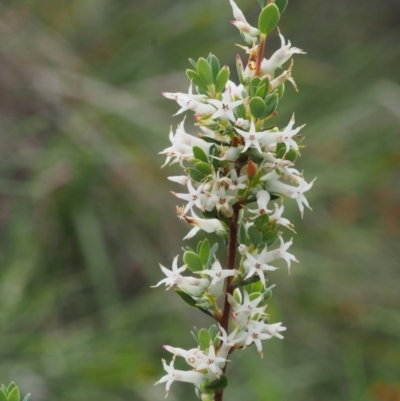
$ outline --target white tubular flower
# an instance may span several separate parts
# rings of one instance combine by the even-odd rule
[[[252,320],[249,320],[247,327],[247,337],[244,346],[248,346],[253,343],[255,344],[260,355],[263,359],[263,354],[261,341],[272,338],[272,335],[268,333],[262,331],[264,327],[264,323]]]
[[[182,276],[180,273],[184,271],[187,266],[185,265],[179,268],[177,264],[178,259],[178,255],[173,259],[172,269],[170,270],[160,264],[160,267],[166,277],[157,283],[153,288],[160,286],[161,284],[165,284],[167,291],[175,285],[189,294],[195,297],[199,297],[204,293],[204,289],[209,286],[209,281],[201,278],[187,277]]]
[[[215,232],[219,235],[226,235],[226,229],[224,225],[217,219],[204,219],[200,218],[191,210],[192,217],[187,216],[184,212],[184,208],[177,207],[177,211],[178,217],[184,220],[188,223],[194,226],[196,226],[184,237],[184,241],[186,239],[192,238],[198,231],[203,230],[209,233]]]
[[[183,357],[188,364],[192,367],[195,368],[206,359],[206,355],[203,351],[198,348],[194,348],[189,350],[185,350],[180,348],[175,348],[164,344],[163,348],[177,356],[182,357]]]
[[[261,64],[261,70],[263,74],[271,74],[277,68],[282,66],[286,61],[290,59],[293,54],[306,54],[300,49],[295,47],[291,47],[290,40],[286,45],[283,35],[279,34],[281,41],[281,48],[276,51],[271,57],[270,59],[264,59]]]
[[[210,99],[207,101],[218,109],[212,114],[210,118],[214,120],[218,118],[225,121],[229,120],[235,123],[236,119],[233,112],[235,108],[243,103],[243,100],[232,101],[231,99],[232,95],[229,89],[223,93],[222,97],[222,101],[215,99]]]
[[[212,270],[203,270],[196,273],[209,275],[212,279],[210,286],[212,286],[225,279],[230,276],[234,276],[241,273],[237,270],[233,270],[223,269],[219,261],[220,260],[215,260],[212,266]]]
[[[195,370],[199,371],[203,369],[207,369],[208,373],[210,379],[219,378],[222,373],[222,369],[227,362],[226,358],[221,357],[215,355],[215,350],[213,345],[211,341],[208,352],[203,361],[199,363]]]
[[[260,190],[257,194],[257,201],[258,209],[254,210],[250,209],[248,209],[248,211],[256,215],[250,218],[254,219],[258,217],[272,212],[271,210],[267,209],[267,205],[270,200],[270,194],[266,191],[264,190]]]
[[[232,206],[230,203],[235,197],[230,195],[226,195],[225,187],[219,185],[217,181],[213,185],[211,191],[206,191],[206,195],[208,199],[204,208],[209,211],[213,210],[214,207],[216,207],[218,213],[222,212],[225,216],[230,217],[233,212]]]
[[[245,35],[250,37],[251,38],[246,37],[246,41],[249,42],[254,42],[256,37],[260,36],[260,31],[256,28],[250,25],[249,23],[235,20],[232,20],[231,23],[235,26],[242,32],[248,35]]]
[[[242,118],[238,118],[236,121],[236,125],[242,129],[244,130],[248,130],[250,127],[250,123],[249,121]]]
[[[236,147],[230,147],[222,152],[221,152],[220,156],[221,157],[209,156],[219,160],[224,160],[232,162],[236,161],[239,157],[240,153],[239,149]]]
[[[238,251],[241,255],[245,255],[248,251],[249,249],[246,245],[242,244],[241,243],[238,247]]]
[[[271,131],[266,131],[265,134],[260,141],[263,145],[269,147],[278,143],[284,143],[286,147],[286,154],[290,149],[290,147],[294,148],[297,152],[299,150],[298,145],[292,138],[298,134],[299,132],[305,125],[300,126],[295,129],[292,129],[295,122],[294,113],[290,121],[283,131],[279,131],[275,132]]]
[[[304,211],[304,205],[311,210],[312,210],[308,203],[308,202],[304,195],[304,192],[308,191],[313,185],[315,178],[312,182],[308,183],[303,179],[298,187],[291,186],[281,182],[277,180],[269,180],[266,182],[266,186],[269,192],[273,193],[293,199],[297,202],[302,218]]]
[[[228,337],[226,330],[220,325],[219,324],[219,328],[222,335],[217,337],[222,341],[222,344],[218,354],[220,357],[225,358],[227,357],[231,348],[240,343],[246,338],[246,333],[242,332],[238,334],[238,332],[239,328],[237,327]]]
[[[239,176],[239,178],[235,169],[232,169],[227,176],[222,178],[222,180],[228,184],[229,188],[229,189],[234,190],[243,189],[247,186],[243,183],[248,180],[248,179],[247,175]]]
[[[265,288],[265,277],[264,272],[269,271],[273,271],[278,268],[271,266],[264,262],[263,257],[264,259],[264,250],[261,254],[257,254],[255,257],[249,253],[246,253],[246,259],[243,264],[244,268],[247,273],[246,280],[255,274],[259,276],[261,281]]]
[[[157,382],[154,384],[166,383],[166,397],[167,397],[171,386],[174,381],[178,381],[191,383],[196,385],[200,385],[204,383],[207,379],[207,375],[199,372],[193,371],[188,371],[176,370],[174,367],[174,360],[173,358],[169,366],[167,365],[164,359],[162,361],[164,369],[168,374],[164,376]]]
[[[289,241],[285,243],[283,240],[282,236],[279,235],[280,244],[279,248],[272,251],[265,252],[264,255],[263,259],[265,263],[269,263],[275,260],[282,259],[286,261],[289,271],[290,272],[291,261],[298,262],[294,255],[287,252],[287,251],[292,244],[293,243],[292,239]]]
[[[189,87],[188,94],[180,93],[181,92],[175,93],[162,92],[163,96],[169,99],[175,100],[182,108],[174,115],[178,115],[187,110],[192,110],[200,114],[203,114],[213,112],[213,109],[206,104],[201,102],[207,98],[203,95],[193,95],[192,88],[192,82]]]
[[[167,177],[167,179],[173,182],[175,182],[182,185],[187,185],[188,181],[190,181],[190,178],[188,176],[184,175],[185,176],[171,176]]]
[[[185,214],[195,206],[204,211],[204,205],[208,197],[203,193],[203,185],[200,185],[196,190],[193,186],[190,180],[188,180],[187,185],[189,192],[188,194],[179,193],[171,192],[172,194],[181,199],[188,201],[188,202],[184,210]]]
[[[247,23],[247,21],[243,13],[239,8],[236,3],[232,0],[230,0],[230,2],[233,12],[233,14],[236,20],[239,21],[246,23]]]
[[[206,142],[200,138],[194,136],[189,134],[185,132],[184,126],[185,118],[178,126],[176,132],[175,139],[181,143],[189,146],[192,147],[196,146],[199,147],[207,154],[209,153],[209,150],[212,144]]]
[[[275,202],[274,204],[275,208],[272,214],[270,216],[269,214],[270,221],[274,222],[295,232],[294,229],[294,225],[287,219],[282,217],[283,212],[284,210],[284,206],[282,205],[279,207]]]
[[[236,306],[233,310],[238,322],[242,325],[247,325],[248,320],[252,318],[256,314],[266,317],[265,313],[266,305],[264,306],[258,307],[259,303],[263,300],[263,296],[261,295],[252,301],[251,302],[248,293],[244,289],[243,294],[243,301],[241,305]]]
[[[293,77],[292,78],[293,59],[292,62],[289,68],[280,75],[274,79],[270,82],[270,89],[271,91],[275,89],[282,84],[287,81],[291,82],[291,83],[296,91],[298,92],[298,89]]]
[[[259,153],[263,153],[260,146],[260,142],[268,131],[256,132],[254,121],[252,119],[250,126],[250,130],[247,132],[235,127],[235,129],[245,140],[245,145],[242,151],[242,153],[246,151],[250,146],[254,146],[259,152]]]
[[[269,324],[264,324],[262,328],[262,332],[270,334],[272,336],[282,339],[284,338],[279,332],[287,330],[287,328],[282,326],[281,327],[282,323],[280,321],[279,323]]]

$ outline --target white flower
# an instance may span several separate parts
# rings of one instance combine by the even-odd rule
[[[178,381],[192,383],[196,385],[200,385],[204,383],[207,378],[205,374],[199,372],[193,371],[186,371],[178,370],[174,369],[174,357],[168,367],[165,360],[162,360],[163,365],[164,369],[167,373],[166,375],[162,377],[159,381],[155,383],[156,385],[162,383],[166,382],[166,397],[167,397],[171,386],[174,381]]]
[[[219,378],[222,373],[222,369],[225,365],[227,361],[226,358],[220,357],[215,355],[215,350],[211,341],[210,346],[207,354],[202,362],[197,365],[196,370],[207,369],[210,379]]]
[[[258,209],[254,210],[250,209],[248,209],[248,211],[256,215],[251,218],[253,219],[271,212],[271,210],[267,209],[267,205],[270,200],[270,195],[267,191],[263,190],[260,190],[257,194],[257,201]]]
[[[254,121],[252,119],[250,126],[250,130],[247,132],[235,127],[235,129],[245,140],[245,144],[244,149],[241,151],[244,152],[251,146],[253,146],[261,153],[262,153],[259,141],[264,137],[266,132],[268,132],[269,131],[256,132]]]
[[[269,215],[270,221],[274,222],[295,232],[294,229],[294,225],[287,219],[282,217],[283,211],[284,211],[284,207],[282,204],[280,207],[275,203],[274,202],[275,208],[271,215]]]
[[[217,219],[204,219],[200,218],[191,210],[192,217],[187,216],[184,212],[184,208],[177,207],[177,213],[179,217],[195,227],[183,238],[188,239],[193,237],[198,231],[203,230],[209,233],[215,232],[219,235],[226,235],[226,229],[224,225]]]
[[[261,341],[264,340],[272,338],[272,334],[266,333],[262,331],[264,327],[264,323],[252,320],[251,319],[248,323],[247,330],[248,331],[246,340],[244,344],[246,346],[248,346],[253,343],[255,344],[260,355],[262,359],[263,358],[263,354]]]
[[[274,145],[278,143],[284,143],[286,147],[286,154],[290,150],[290,146],[291,147],[298,151],[298,144],[292,138],[298,134],[299,132],[305,125],[299,127],[295,129],[292,129],[295,122],[295,118],[293,113],[292,118],[284,130],[275,132],[271,131],[266,131],[265,134],[260,141],[263,145],[269,146]]]
[[[304,192],[308,191],[312,186],[315,180],[315,179],[310,183],[308,183],[303,179],[298,187],[291,186],[281,182],[277,180],[269,180],[265,183],[269,192],[284,196],[296,200],[302,217],[304,212],[304,205],[311,210],[307,200],[304,195]]]
[[[229,89],[222,94],[222,101],[215,99],[210,99],[207,101],[218,109],[214,113],[210,118],[215,120],[215,119],[219,118],[226,121],[229,120],[235,123],[236,119],[233,112],[235,108],[243,103],[243,100],[231,101],[231,93]]]
[[[182,272],[188,267],[185,265],[179,268],[177,264],[178,259],[178,255],[173,259],[172,269],[170,270],[160,264],[160,267],[166,277],[157,283],[153,288],[160,286],[161,284],[165,284],[167,290],[168,290],[175,285],[189,294],[195,297],[199,297],[204,293],[204,289],[209,286],[209,281],[205,279],[192,277],[185,277],[180,274]]]
[[[281,339],[285,338],[278,332],[284,331],[288,328],[281,326],[282,324],[280,321],[279,323],[269,324],[264,324],[262,328],[262,332],[265,333],[267,333],[271,335],[280,339]]]
[[[204,114],[213,112],[213,108],[206,104],[201,102],[207,98],[203,95],[193,95],[192,90],[192,82],[189,87],[188,94],[180,93],[172,93],[164,92],[162,93],[164,97],[175,100],[182,108],[174,115],[178,115],[185,111],[189,109],[194,111],[199,114]]]
[[[250,43],[254,43],[256,40],[255,36],[258,36],[260,32],[257,28],[252,27],[247,21],[243,13],[236,4],[233,0],[229,0],[233,10],[233,14],[236,20],[230,22],[233,24],[240,30],[242,31],[246,42]]]
[[[246,279],[247,279],[255,274],[259,276],[261,281],[265,288],[265,276],[263,272],[276,270],[278,268],[271,266],[264,262],[264,250],[261,254],[257,254],[255,257],[249,253],[246,253],[246,259],[243,264],[244,268],[247,273]]]
[[[277,68],[281,66],[294,54],[306,54],[300,49],[295,47],[291,47],[290,40],[286,45],[283,35],[279,34],[281,41],[281,48],[276,51],[271,57],[270,59],[263,59],[261,64],[261,68],[262,74],[271,74]]]
[[[195,206],[199,208],[199,209],[204,210],[204,204],[207,199],[206,195],[203,193],[203,185],[200,185],[196,190],[193,186],[190,180],[188,180],[187,185],[189,192],[188,194],[178,193],[172,192],[172,194],[181,199],[188,201],[188,202],[184,210],[185,215],[193,206]]]
[[[179,183],[179,184],[183,185],[187,185],[187,184],[190,179],[188,176],[184,175],[185,176],[171,176],[167,177],[167,179],[173,182]]]
[[[285,243],[281,235],[279,235],[280,244],[279,248],[272,251],[265,252],[264,255],[263,259],[265,263],[268,263],[278,259],[284,259],[286,262],[289,270],[290,272],[291,261],[298,262],[295,257],[295,256],[287,252],[287,251],[292,244],[293,243],[292,239],[289,241]]]
[[[163,348],[177,356],[183,357],[185,360],[191,367],[196,368],[199,364],[203,362],[206,357],[205,353],[201,350],[198,348],[194,348],[189,350],[185,350],[180,348],[175,348],[164,344]]]
[[[235,169],[232,169],[228,174],[227,176],[222,178],[222,181],[226,182],[229,186],[229,189],[233,190],[242,189],[246,188],[246,185],[243,183],[248,180],[248,179],[247,175],[242,175],[239,178]]]
[[[249,249],[246,245],[242,244],[241,244],[238,246],[238,250],[241,255],[245,255],[248,251]]]
[[[217,337],[222,341],[222,344],[218,354],[221,357],[225,358],[228,356],[230,349],[241,342],[246,338],[246,334],[244,333],[238,333],[239,328],[237,327],[228,337],[226,330],[220,325],[219,324],[219,328],[220,330],[222,335]]]
[[[233,310],[238,322],[242,325],[247,325],[248,320],[250,320],[253,316],[257,314],[261,316],[266,317],[265,310],[267,305],[258,307],[259,303],[263,300],[262,294],[252,301],[251,301],[248,293],[244,289],[243,294],[243,300],[241,305],[232,306]]]

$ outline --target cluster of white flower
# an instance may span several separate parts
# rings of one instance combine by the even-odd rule
[[[160,153],[166,155],[165,165],[179,163],[185,174],[167,178],[186,189],[172,194],[186,203],[176,208],[178,216],[193,227],[184,239],[191,238],[201,230],[228,238],[228,268],[223,269],[216,255],[218,244],[211,246],[208,239],[199,242],[196,251],[188,247],[183,256],[184,264],[178,268],[178,255],[174,259],[171,270],[160,266],[166,277],[155,286],[165,284],[167,290],[174,287],[178,295],[188,304],[213,317],[219,325],[194,332],[198,347],[190,350],[165,346],[174,356],[169,366],[163,359],[163,365],[167,374],[156,383],[166,383],[167,394],[173,381],[193,382],[200,398],[221,401],[223,388],[228,384],[225,374],[228,355],[237,349],[242,349],[254,344],[262,357],[262,341],[274,337],[283,338],[280,332],[287,329],[279,323],[270,324],[265,310],[273,286],[268,287],[268,272],[278,269],[271,264],[280,259],[284,260],[289,268],[296,259],[288,250],[293,240],[284,242],[281,227],[294,231],[294,227],[283,215],[285,198],[296,200],[302,216],[309,205],[304,193],[312,187],[314,181],[307,182],[299,171],[294,168],[294,162],[300,153],[299,132],[305,126],[295,127],[294,114],[286,127],[281,130],[270,122],[284,93],[285,82],[289,81],[296,87],[291,75],[293,64],[277,78],[274,74],[295,54],[303,54],[302,50],[291,46],[278,30],[282,46],[268,59],[263,58],[265,38],[275,28],[287,1],[272,1],[262,9],[257,29],[250,25],[234,1],[230,0],[235,20],[231,22],[238,28],[248,45],[242,47],[250,57],[245,68],[239,55],[236,62],[240,84],[229,81],[229,68],[225,66],[221,68],[218,59],[212,54],[197,61],[190,60],[194,69],[186,70],[190,83],[188,93],[162,93],[165,97],[176,101],[180,107],[176,114],[192,110],[201,133],[197,137],[185,132],[184,119],[169,135],[171,145]],[[192,369],[188,371],[176,370],[174,364],[175,357],[182,357]],[[226,297],[223,310],[217,305],[220,297]],[[241,259],[235,266],[235,258],[238,253]],[[182,275],[186,269],[194,275]]]

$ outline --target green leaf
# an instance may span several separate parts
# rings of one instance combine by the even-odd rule
[[[239,230],[239,244],[245,244],[247,239],[247,235],[246,230],[244,224],[241,224]]]
[[[261,281],[258,281],[254,283],[251,286],[251,290],[252,294],[254,292],[261,292],[263,289],[263,285]]]
[[[190,251],[186,251],[183,256],[183,258],[184,262],[190,270],[194,272],[201,271],[202,269],[202,263],[200,257],[195,253]]]
[[[229,72],[229,67],[225,66],[219,71],[219,72],[216,78],[216,85],[215,89],[216,93],[220,93],[224,90],[227,83],[229,79],[230,71]]]
[[[276,90],[276,91],[278,95],[280,100],[283,96],[285,91],[285,83],[283,83],[277,87]]]
[[[214,80],[210,64],[208,62],[205,58],[199,58],[197,65],[197,70],[198,74],[204,83],[208,86],[208,85],[212,85],[214,82]]]
[[[244,104],[241,104],[235,108],[235,113],[239,119],[240,118],[246,119],[246,108]]]
[[[297,159],[298,155],[296,151],[292,148],[291,147],[287,153],[286,152],[286,145],[282,143],[277,144],[277,148],[276,157],[281,159],[285,158],[284,159],[294,162]]]
[[[205,386],[206,389],[211,390],[220,390],[225,389],[228,385],[228,380],[225,374],[222,374],[219,379],[217,379]]]
[[[261,97],[252,97],[249,102],[249,106],[251,114],[256,118],[260,118],[265,114],[266,110],[266,105],[264,101]]]
[[[261,233],[262,232],[259,232],[255,226],[251,226],[248,230],[248,235],[252,244],[257,245],[261,242],[263,237]]]
[[[204,151],[200,147],[196,146],[194,146],[193,149],[194,156],[197,160],[198,159],[203,162],[208,163],[208,159],[207,156]]]
[[[205,176],[210,175],[212,172],[211,166],[208,163],[204,162],[199,162],[195,164],[195,169],[199,172],[203,174]]]
[[[218,243],[215,243],[211,248],[209,252],[209,256],[206,267],[210,267],[212,265],[214,258],[215,255],[218,249]]]
[[[266,300],[271,299],[273,294],[272,295],[272,290],[273,286],[272,286],[268,288],[263,292],[263,299]]]
[[[186,74],[190,81],[192,81],[194,85],[195,85],[201,89],[205,90],[206,91],[208,90],[207,86],[205,83],[195,71],[188,69],[186,70]]]
[[[254,220],[254,223],[257,228],[261,233],[269,228],[265,226],[269,221],[269,216],[266,214],[263,215],[258,217]]]
[[[4,390],[2,389],[0,389],[0,401],[8,401],[7,395],[6,394]]]
[[[231,145],[227,142],[224,142],[207,136],[203,136],[201,139],[208,143],[213,143],[219,145],[229,146]],[[211,152],[210,153],[211,155]]]
[[[262,118],[265,118],[269,116],[276,111],[276,110],[278,106],[279,97],[277,93],[274,94],[267,97],[265,103],[266,103],[266,107],[264,115],[263,114]]]
[[[9,394],[13,389],[17,387],[15,383],[16,382],[12,382],[8,385],[7,390],[7,394]]]
[[[214,55],[210,53],[210,54],[208,57],[208,61],[211,67],[211,69],[213,77],[213,81],[215,84],[218,75],[220,71],[220,64],[218,58]]]
[[[270,3],[263,9],[259,17],[258,26],[261,33],[262,34],[266,35],[272,31],[276,26],[279,22],[280,16],[279,8],[274,4]]]
[[[206,350],[208,349],[210,345],[211,339],[210,333],[205,329],[204,328],[200,330],[198,334],[198,338],[200,347],[204,350]]]
[[[195,181],[198,182],[202,182],[206,177],[206,176],[195,169],[188,169],[188,173],[191,178]]]
[[[192,330],[191,333],[193,337],[194,338],[196,343],[198,344],[198,336],[199,330],[195,325],[193,328],[193,332]]]
[[[212,341],[214,342],[217,339],[219,343],[219,339],[217,337],[219,332],[219,328],[215,325],[212,325],[208,330],[210,334],[211,340]]]
[[[197,308],[196,302],[190,295],[183,291],[178,289],[173,290],[176,292],[187,305],[192,307]]]
[[[232,283],[232,286],[237,289],[239,287],[241,287],[250,284],[260,281],[260,277],[257,275],[256,275],[244,280],[243,280],[239,282]]]
[[[267,0],[258,0],[259,3],[261,7],[261,9],[263,9],[265,5],[266,1]]]
[[[199,257],[203,266],[206,266],[209,258],[210,250],[210,244],[207,238],[201,243],[201,244],[199,252]]]
[[[239,82],[243,85],[245,85],[244,70],[243,63],[239,55],[237,55],[236,58],[236,65]]]
[[[197,62],[194,60],[190,58],[189,57],[189,61],[193,67],[197,70]]]
[[[265,83],[263,85],[259,86],[257,90],[256,91],[255,96],[262,98],[262,99],[265,98],[265,97],[267,93],[267,86],[269,89],[269,85],[268,87]]]
[[[275,0],[275,3],[279,10],[280,14],[282,14],[285,10],[288,4],[288,0]]]
[[[23,401],[29,401],[30,395],[31,394],[27,394],[24,398]]]
[[[20,394],[19,390],[17,386],[16,386],[9,392],[8,397],[8,401],[20,401]]]

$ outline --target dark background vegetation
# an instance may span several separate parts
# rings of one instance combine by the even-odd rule
[[[78,401],[161,400],[165,388],[152,385],[163,374],[160,359],[168,357],[161,344],[190,348],[195,345],[189,333],[193,325],[210,325],[208,318],[182,305],[173,293],[148,288],[162,278],[158,263],[168,266],[184,244],[181,240],[189,228],[175,217],[176,199],[168,192],[175,188],[165,177],[179,171],[174,168],[159,169],[165,159],[156,153],[168,146],[168,127],[181,121],[172,116],[178,105],[161,97],[161,91],[187,91],[188,84],[184,70],[189,67],[187,59],[215,53],[223,64],[229,64],[235,81],[234,58],[240,38],[229,21],[232,17],[228,0],[16,0],[0,2],[0,382],[17,381],[24,392],[33,392],[33,401]],[[265,343],[262,361],[254,348],[233,355],[229,371],[231,382],[226,394],[226,401],[400,401],[400,276],[399,271],[400,201],[400,2],[396,0],[292,0],[279,26],[286,37],[309,54],[295,57],[294,73],[300,92],[288,87],[276,121],[285,125],[295,110],[298,125],[305,123],[306,146],[297,165],[309,180],[319,177],[308,197],[313,210],[301,220],[295,204],[287,207],[290,220],[296,224],[297,234],[292,250],[301,262],[293,268],[290,277],[283,268],[272,276],[277,287],[268,309],[274,321],[283,321],[288,328],[284,342],[274,339]],[[190,385],[173,384],[170,401],[196,399]],[[250,21],[255,21],[260,8],[255,0],[237,0]],[[269,39],[267,53],[271,54],[279,45],[276,33]]]

